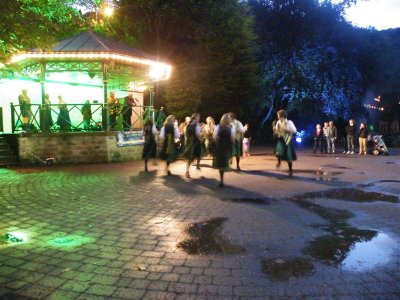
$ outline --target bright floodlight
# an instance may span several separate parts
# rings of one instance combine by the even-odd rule
[[[112,16],[114,9],[111,7],[109,6],[105,8],[104,11],[104,15],[108,17]]]
[[[167,79],[168,75],[167,73],[168,73],[166,69],[163,65],[156,65],[151,67],[149,74],[150,76],[153,80],[158,80]]]

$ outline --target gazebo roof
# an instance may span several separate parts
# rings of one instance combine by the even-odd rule
[[[93,30],[88,30],[72,37],[62,40],[53,45],[49,50],[54,53],[55,52],[62,52],[85,53],[116,53],[129,56],[146,59],[152,60],[156,60],[156,58],[148,54],[143,51],[133,47],[128,46],[114,40],[101,35],[92,31]],[[40,49],[33,49],[28,52],[44,52]]]
[[[170,75],[172,67],[167,63],[161,62],[152,56],[136,48],[128,46],[89,30],[69,38],[60,41],[55,44],[49,49],[45,51],[41,49],[34,49],[14,55],[10,62],[11,64],[28,65],[38,61],[45,62],[62,62],[67,61],[98,62],[114,62],[127,65],[134,65],[149,68],[152,77],[157,78],[157,80],[168,79]]]

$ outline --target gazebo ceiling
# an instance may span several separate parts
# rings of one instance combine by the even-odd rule
[[[25,66],[29,66],[37,62],[91,62],[114,63],[121,65],[132,66],[136,66],[148,70],[148,74],[155,80],[159,80],[168,79],[170,75],[172,67],[168,64],[157,60],[150,55],[136,48],[128,46],[108,38],[90,30],[63,40],[53,45],[47,52],[40,49],[35,49],[12,56],[10,63]]]

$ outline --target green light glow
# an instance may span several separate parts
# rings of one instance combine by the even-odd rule
[[[17,231],[13,231],[15,232],[9,232],[4,235],[0,237],[0,245],[15,244],[19,243],[23,243],[27,241],[27,235],[23,232]]]
[[[65,236],[61,236],[54,238],[50,239],[48,242],[49,245],[56,247],[76,247],[81,246],[81,245],[86,243],[93,242],[95,238],[86,237],[78,235],[67,235]]]

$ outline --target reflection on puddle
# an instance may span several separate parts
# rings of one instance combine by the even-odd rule
[[[245,198],[219,198],[223,201],[237,203],[253,204],[264,205],[268,205],[271,203],[268,199],[264,198],[260,198],[254,197],[256,198],[247,197]]]
[[[307,201],[307,198],[314,198],[314,192],[304,196],[291,198],[301,207],[315,213],[330,223],[324,224],[319,227],[327,232],[327,234],[312,240],[304,250],[304,252],[325,264],[353,271],[361,271],[374,268],[390,261],[392,253],[400,248],[399,242],[392,239],[387,235],[373,230],[361,229],[354,227],[347,223],[347,220],[353,216],[351,212],[343,210],[325,207],[318,204]]]
[[[312,262],[308,259],[300,257],[295,258],[285,259],[262,259],[262,271],[272,279],[281,281],[290,279],[296,277],[302,277],[308,275],[312,273],[314,269]]]
[[[190,224],[185,231],[190,237],[179,243],[178,243],[177,247],[182,248],[186,253],[191,254],[233,254],[245,252],[245,250],[242,246],[238,245],[234,245],[230,243],[230,241],[221,234],[222,224],[228,219],[224,218],[215,218],[203,222]]]
[[[325,191],[307,193],[302,195],[294,196],[293,199],[296,200],[300,200],[320,198],[338,199],[341,200],[359,202],[368,202],[381,201],[395,203],[399,201],[398,196],[388,195],[376,192],[367,192],[359,189],[349,188],[339,188],[337,189],[333,189]]]
[[[380,265],[388,263],[393,252],[398,246],[396,242],[387,235],[383,233],[378,233],[372,240],[368,241],[357,242],[352,248],[349,254],[343,261],[341,265],[343,269],[347,270],[358,271],[362,271],[375,268]]]

